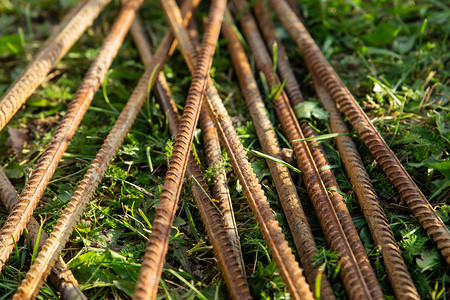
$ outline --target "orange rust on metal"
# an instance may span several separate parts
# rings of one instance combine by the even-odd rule
[[[159,73],[168,57],[168,52],[173,42],[173,36],[169,31],[162,41],[154,59],[150,62],[128,102],[105,141],[103,145],[82,181],[78,187],[74,195],[61,216],[50,237],[46,242],[35,261],[14,298],[15,299],[24,299],[35,296],[53,263],[55,259],[60,253],[86,206],[96,189],[102,177],[103,177],[122,142],[134,121],[140,108],[145,100],[150,79],[153,78],[151,86],[155,83],[156,77],[152,77],[153,72]],[[191,11],[193,5],[188,3],[185,9]]]
[[[134,20],[130,29],[130,33],[132,37],[133,41],[137,48],[141,59],[145,66],[149,65],[153,58],[153,52],[151,46],[139,17],[137,16]],[[177,129],[179,124],[179,117],[177,108],[175,102],[159,100],[163,111],[167,118],[169,129],[172,135],[174,135],[173,131]],[[156,95],[158,98],[171,99],[171,96],[169,87],[163,72],[159,72],[154,88],[156,91]],[[182,14],[186,19],[187,10],[191,11],[193,7],[199,4],[200,0],[185,1],[189,4],[189,8],[186,4],[181,7]],[[173,41],[172,45],[176,43],[171,32],[167,31],[166,35],[171,35]],[[171,56],[169,51],[168,58]]]
[[[283,158],[282,154],[273,125],[267,115],[265,106],[260,94],[249,63],[244,50],[235,32],[229,22],[233,18],[227,16],[227,20],[222,23],[222,30],[225,37],[228,41],[228,47],[233,63],[235,71],[239,79],[244,96],[255,126],[258,137],[264,153],[272,157],[282,160]],[[309,283],[314,286],[319,270],[319,266],[313,266],[313,257],[316,253],[316,245],[299,197],[297,193],[295,185],[287,167],[279,163],[267,160],[268,165],[278,193],[284,211],[286,215],[291,232]],[[333,299],[335,298],[331,285],[324,274],[321,281],[320,296],[326,299]],[[315,295],[317,299],[319,295]]]
[[[297,121],[284,91],[280,91],[279,96],[274,99],[274,105],[278,118],[287,137],[292,146],[308,192],[328,242],[332,250],[340,254],[342,260],[341,271],[341,276],[350,298],[362,298],[369,299],[383,297],[375,277],[375,286],[372,281],[366,282],[365,275],[370,274],[371,268],[367,271],[367,265],[362,264],[365,254],[360,256],[360,252],[354,253],[355,248],[353,243],[355,239],[347,235],[350,224],[342,221],[343,211],[341,206],[337,207],[335,199],[329,195],[327,189],[322,180],[317,163],[306,142],[300,140],[305,138],[304,134]],[[264,42],[258,31],[256,23],[250,13],[246,12],[242,15],[240,20],[244,35],[254,55],[257,68],[263,72],[271,90],[280,87],[280,82],[273,70],[271,59],[265,48]],[[246,1],[232,1],[239,12],[246,8]]]
[[[245,270],[245,264],[242,255],[240,241],[238,232],[234,216],[231,198],[229,191],[225,169],[223,167],[223,161],[219,138],[213,122],[209,114],[205,103],[203,103],[200,114],[199,122],[202,133],[204,145],[204,151],[208,167],[214,169],[214,179],[211,185],[213,195],[223,215],[225,224],[231,241],[236,252],[236,256],[240,258],[240,262],[243,270]],[[191,40],[196,41],[198,40],[198,32],[195,20],[191,19],[187,29]]]
[[[233,214],[232,210],[226,211],[218,201],[220,213],[211,201],[209,196],[208,187],[202,175],[201,169],[196,160],[192,151],[191,151],[187,167],[186,174],[188,179],[195,177],[195,182],[192,186],[193,194],[209,237],[210,242],[212,244],[231,295],[235,299],[241,299],[250,298],[250,293],[245,274],[240,245],[236,245],[232,238],[240,240],[236,232],[230,232],[230,225],[223,219],[226,214]],[[172,135],[176,135],[179,121],[178,111],[163,73],[160,73],[155,86],[161,106],[167,117],[170,131]],[[146,62],[151,61],[151,49],[138,18],[136,18],[131,29],[131,33],[140,53],[142,59]],[[205,140],[209,137],[203,133]],[[202,113],[201,111],[200,122],[202,122]]]
[[[211,187],[213,195],[223,215],[225,228],[226,228],[233,246],[236,256],[240,258],[240,262],[245,276],[245,265],[241,250],[239,235],[234,216],[230,192],[229,192],[225,168],[223,167],[224,163],[219,138],[213,122],[209,114],[205,103],[203,103],[200,114],[199,124],[202,132],[204,147],[204,151],[208,167],[214,170],[214,178]],[[188,25],[188,33],[192,40],[198,40],[198,33],[195,21],[191,19]]]
[[[165,256],[167,252],[170,232],[177,206],[182,183],[193,138],[194,130],[198,122],[203,95],[220,29],[221,22],[226,4],[226,0],[214,0],[211,4],[208,22],[206,26],[201,50],[199,54],[198,61],[189,90],[183,115],[175,139],[171,158],[153,223],[152,231],[146,248],[139,278],[135,288],[134,299],[140,299],[156,298],[156,296]],[[171,23],[176,22],[182,24],[181,14],[174,0],[166,0],[161,3],[168,18]],[[175,35],[177,35],[176,30],[172,27]]]
[[[238,138],[227,112],[211,79],[209,79],[207,84],[206,93],[206,103],[212,119],[217,130],[222,144],[226,149],[234,171],[243,187],[243,191],[249,203],[256,218],[261,231],[268,244],[269,249],[280,271],[280,273],[287,286],[292,298],[296,299],[301,298],[311,299],[312,295],[290,248],[285,240],[280,227],[276,219],[273,214],[246,156],[243,148]],[[191,40],[185,29],[179,23],[170,25],[177,28],[177,39],[184,57],[192,73],[195,64],[196,51],[196,40]]]
[[[269,0],[284,26],[293,38],[302,52],[309,70],[320,78],[340,109],[348,118],[350,122],[361,137],[401,196],[406,202],[421,225],[436,243],[437,247],[448,264],[450,264],[450,232],[417,186],[401,164],[396,156],[389,147],[341,80],[327,61],[305,27],[284,0]]]
[[[59,257],[50,273],[50,279],[54,285],[61,294],[61,298],[64,300],[82,300],[87,299],[83,294],[77,281],[61,257]],[[19,201],[19,197],[14,187],[7,177],[2,168],[0,168],[0,201],[4,204],[8,211],[12,210],[15,204]],[[42,246],[48,237],[47,233],[43,231],[39,234],[40,225],[36,219],[32,217],[26,226],[30,240],[32,245],[35,245],[38,238],[39,238],[39,243],[38,247]]]
[[[162,68],[165,60],[173,39],[172,35],[167,35],[161,44],[154,58],[150,63],[116,122],[97,155],[64,211],[53,230],[49,238],[43,246],[30,270],[23,281],[21,286],[13,299],[27,299],[31,295],[34,297],[38,291],[55,258],[61,251],[81,216],[89,200],[94,193],[133,123],[140,109],[146,98],[148,86],[153,72],[159,72]],[[151,87],[156,81],[156,75],[150,84]]]
[[[317,166],[320,171],[320,175],[327,189],[329,190],[330,198],[355,256],[371,293],[374,298],[383,298],[383,294],[379,285],[376,277],[352,220],[343,197],[339,191],[339,187],[326,157],[325,152],[321,144],[316,141],[307,142]],[[278,71],[285,82],[285,88],[292,106],[304,101],[299,86],[291,69],[284,48],[279,39],[267,8],[262,1],[257,1],[254,6],[256,18],[259,18],[259,23],[269,49],[273,52],[273,43],[277,43]],[[315,130],[304,120],[300,120],[300,126],[303,133],[306,138],[316,137]],[[266,73],[270,71],[267,69]]]
[[[374,299],[384,299],[382,291],[372,267],[369,261],[364,248],[360,239],[342,195],[341,195],[337,181],[331,169],[323,148],[317,141],[313,140],[307,142],[316,164],[323,182],[327,189],[331,200],[340,222],[348,240],[371,294]],[[306,123],[301,123],[300,125],[305,137],[310,138],[317,136],[313,128]]]
[[[311,299],[312,295],[295,259],[292,254],[292,250],[288,246],[280,227],[276,219],[273,214],[246,156],[243,148],[238,138],[227,112],[217,91],[211,79],[209,79],[206,94],[207,95],[206,102],[213,121],[218,131],[221,142],[226,149],[234,171],[243,187],[244,193],[252,209],[264,238],[286,284],[292,298],[296,299],[301,298],[306,298]],[[185,58],[192,58],[188,65],[193,65],[192,57],[196,57],[196,41],[187,39],[181,36],[181,39],[187,40],[189,44],[179,45],[184,47]],[[179,35],[187,36],[186,31]]]
[[[14,246],[13,239],[18,240],[23,231],[58,164],[71,139],[80,123],[85,112],[86,112],[96,90],[97,90],[119,49],[137,11],[143,0],[132,0],[125,3],[117,19],[113,25],[110,32],[106,38],[96,58],[90,67],[67,111],[57,128],[47,148],[38,161],[32,173],[28,182],[20,196],[20,201],[14,208],[8,217],[0,231],[0,270],[2,269],[8,258]],[[84,8],[90,6],[85,6],[79,11],[82,12]]]
[[[245,154],[244,148],[240,142],[221,100],[218,96],[213,84],[207,86],[209,110],[219,134],[222,143],[226,149],[234,171],[241,184],[245,195],[248,201],[272,256],[280,272],[280,274],[287,287],[292,299],[313,299],[312,294],[299,266],[281,230],[281,228],[272,211],[261,187]]]
[[[219,138],[216,129],[205,105],[203,105],[201,110],[200,121],[199,121],[204,143],[204,151],[208,167],[214,169],[214,177],[211,188],[214,197],[223,215],[225,229],[229,234],[233,249],[238,257],[245,277],[245,264],[242,255],[240,241],[234,216],[230,193],[228,187],[227,179],[222,154]]]
[[[91,24],[101,11],[111,0],[91,0],[83,5],[76,5],[66,18],[64,18],[60,25],[48,39],[44,44],[42,48],[10,87],[3,95],[0,100],[0,129],[1,131],[8,122],[26,101],[33,92],[42,82],[48,73],[67,52],[76,41]]]
[[[383,210],[379,204],[378,198],[370,179],[365,169],[354,142],[350,136],[337,136],[335,140],[358,200],[362,209],[373,237],[376,244],[380,246],[384,264],[392,287],[395,295],[397,299],[420,299],[416,289],[404,262],[400,251]],[[312,75],[317,93],[322,104],[329,114],[330,118],[330,122],[333,132],[344,133],[349,132],[346,124],[330,95],[315,74]]]

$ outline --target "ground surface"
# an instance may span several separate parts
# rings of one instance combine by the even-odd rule
[[[306,23],[317,43],[445,223],[449,225],[449,192],[450,180],[449,141],[450,137],[448,41],[450,10],[442,1],[363,1],[349,0],[316,1],[298,1]],[[63,252],[63,256],[90,299],[130,298],[138,274],[142,256],[165,174],[172,140],[168,133],[166,122],[154,97],[149,101],[142,111]],[[0,134],[0,163],[18,191],[22,189],[33,166],[44,149],[102,42],[119,9],[119,1],[113,1],[75,45]],[[131,40],[127,37],[102,87],[96,95],[35,213],[35,217],[44,221],[44,230],[50,232],[65,204],[70,198],[145,69]],[[160,295],[174,298],[227,298],[227,292],[191,194],[189,184],[184,184],[163,275],[165,283]],[[367,169],[372,179],[418,291],[424,299],[446,298],[450,292],[450,279],[447,266],[433,243],[421,228],[360,139],[354,135]],[[52,28],[65,14],[75,1],[0,0],[0,95],[5,91],[42,44]],[[237,181],[230,170],[229,181],[250,287],[255,298],[286,299],[288,295]],[[212,73],[244,146],[249,149],[261,150],[233,71],[225,40],[221,36],[214,60]],[[392,292],[382,266],[380,254],[375,247],[332,140],[326,140],[324,145],[362,240],[387,298],[392,298]],[[0,277],[0,300],[9,298],[29,268],[32,251],[24,238],[18,242],[18,255],[12,255]],[[317,257],[318,263],[326,261],[329,275],[337,296],[345,299],[345,293],[336,273],[337,260],[334,254],[327,250],[324,238],[304,188],[301,184],[298,188],[320,249]],[[181,109],[191,80],[180,53],[176,52],[164,70],[175,98]],[[249,157],[288,240],[293,243],[270,176],[264,160],[249,153]],[[315,102],[316,96],[301,55],[285,30],[277,23],[305,97]],[[144,24],[150,31],[156,45],[167,29],[167,23],[157,1],[146,1],[139,12]],[[8,141],[8,128],[20,129],[27,135],[22,155],[13,151]],[[312,118],[311,122],[321,134],[329,133],[328,121]],[[50,285],[45,285],[39,297],[43,299],[55,299],[58,295]],[[200,21],[207,16],[208,7],[206,3],[200,6],[196,19]],[[199,131],[194,143],[197,149],[202,149],[202,139]],[[0,221],[7,217],[6,208],[0,208]],[[269,106],[269,113],[276,124],[274,111]]]

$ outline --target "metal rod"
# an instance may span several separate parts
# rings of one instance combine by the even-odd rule
[[[80,123],[92,100],[94,95],[119,49],[137,11],[143,0],[130,0],[124,4],[117,18],[103,44],[96,58],[91,65],[87,73],[68,108],[63,118],[56,129],[54,134],[50,142],[45,151],[39,159],[31,174],[30,179],[20,195],[20,201],[14,208],[8,217],[0,231],[0,270],[2,269],[8,258],[14,246],[13,239],[18,240],[24,229],[55,170],[63,154]],[[80,12],[85,8],[90,6],[85,6]]]
[[[165,256],[167,252],[171,227],[175,214],[184,175],[193,138],[194,130],[198,122],[202,100],[216,45],[220,29],[221,22],[226,4],[226,0],[214,0],[211,4],[208,22],[205,31],[201,50],[198,58],[198,62],[188,94],[181,122],[174,143],[172,154],[153,223],[152,231],[146,248],[139,278],[135,288],[134,299],[154,299],[156,296]],[[174,17],[181,25],[182,19],[179,9],[175,13],[173,8],[177,6],[174,0],[160,1],[172,25]],[[173,29],[175,36],[177,31]]]
[[[83,300],[87,299],[83,294],[77,281],[70,270],[61,257],[59,257],[51,271],[49,278],[61,294],[62,299],[67,300]],[[4,204],[8,211],[11,211],[16,203],[19,202],[19,197],[14,187],[7,177],[2,168],[0,168],[0,201]],[[39,237],[39,248],[42,246],[48,237],[47,233],[43,231],[39,234],[40,225],[36,219],[32,217],[26,226],[31,243],[34,245]]]
[[[230,192],[229,192],[226,173],[223,160],[219,137],[216,129],[205,104],[203,103],[200,114],[199,124],[202,131],[204,146],[204,151],[208,167],[209,168],[214,171],[214,178],[211,187],[212,193],[220,208],[223,214],[225,224],[224,225],[227,229],[231,241],[236,252],[236,256],[240,258],[240,263],[242,267],[242,270],[245,270],[245,264],[242,254],[239,236],[234,216]],[[198,33],[195,21],[192,18],[188,26],[188,33],[193,41],[199,40]]]
[[[358,234],[339,188],[337,181],[333,173],[322,145],[313,140],[307,142],[319,170],[321,178],[329,192],[332,202],[351,247],[355,255],[361,270],[369,288],[373,296],[377,298],[382,298],[383,294]],[[267,40],[268,48],[273,52],[273,43],[277,43],[277,51],[280,55],[278,61],[278,73],[282,74],[282,80],[286,79],[285,85],[285,89],[292,106],[304,101],[297,82],[291,69],[283,46],[277,34],[269,13],[266,7],[262,1],[257,1],[254,6],[256,18],[260,18],[260,26],[264,35]],[[308,124],[307,120],[300,120],[300,126],[305,137],[312,138],[317,135],[315,130]]]
[[[250,292],[245,275],[244,265],[240,248],[233,239],[239,241],[238,231],[230,230],[230,224],[225,220],[225,216],[229,214],[233,216],[233,211],[229,209],[224,208],[220,201],[217,201],[220,211],[214,206],[209,195],[209,189],[202,175],[201,169],[191,150],[187,166],[186,175],[188,179],[195,177],[192,187],[193,195],[198,207],[210,241],[212,245],[219,263],[230,293],[233,299],[241,299],[250,298]],[[176,134],[179,122],[179,118],[178,111],[163,73],[160,73],[157,81],[155,87],[161,107],[167,117],[170,131],[174,137]],[[151,60],[151,48],[138,18],[136,18],[131,28],[131,33],[140,53],[141,57],[146,64]],[[209,136],[204,135],[204,140],[208,139]],[[202,116],[203,112],[201,112],[200,121],[202,121]],[[216,129],[208,127],[208,130]]]
[[[264,153],[276,159],[282,160],[282,152],[272,123],[267,115],[266,109],[260,94],[249,63],[244,50],[230,22],[233,19],[227,16],[227,20],[223,22],[222,29],[225,37],[228,41],[228,47],[233,63],[235,71],[239,79],[244,96],[258,135],[259,140]],[[296,246],[298,252],[310,286],[314,286],[319,270],[319,266],[313,266],[313,258],[317,251],[316,244],[309,225],[294,183],[288,168],[284,165],[267,159],[267,163],[271,173]],[[331,285],[324,274],[320,283],[320,296],[326,299],[335,299]],[[318,294],[314,296],[318,299]]]
[[[206,91],[206,103],[210,114],[215,126],[218,131],[221,143],[225,148],[232,164],[233,169],[241,184],[245,195],[266,241],[269,249],[276,263],[281,275],[287,286],[291,297],[295,299],[305,298],[312,299],[312,295],[292,252],[285,239],[277,220],[274,216],[260,185],[246,156],[242,145],[238,138],[227,112],[217,91],[211,79],[208,79]],[[196,45],[197,41],[191,39],[185,29],[179,23],[171,25],[177,28],[176,33],[180,48],[191,71],[194,69],[197,50]]]
[[[364,251],[354,252],[355,248],[352,242],[359,238],[356,232],[356,238],[347,235],[353,224],[350,217],[345,215],[345,207],[329,194],[325,182],[321,176],[319,162],[324,163],[323,157],[318,161],[315,156],[314,149],[309,149],[308,143],[298,140],[305,139],[305,134],[296,119],[284,90],[280,90],[279,95],[273,100],[276,112],[286,136],[293,148],[305,185],[331,249],[340,254],[342,260],[341,271],[341,276],[350,298],[357,298],[362,296],[371,300],[373,290],[376,298],[382,297],[382,292],[375,278],[375,288],[366,281],[366,274],[375,276],[370,264],[361,264],[364,260],[368,261]],[[245,12],[240,19],[243,32],[255,58],[256,66],[265,76],[270,89],[274,90],[281,89],[281,82],[273,71],[272,62],[260,35],[255,21],[249,12]],[[238,11],[243,11],[246,6],[246,1],[232,1]],[[338,240],[335,235],[339,236]]]
[[[134,122],[139,111],[146,98],[148,86],[152,86],[156,83],[157,76],[152,76],[152,74],[158,74],[162,69],[174,37],[168,33],[161,43],[154,57],[150,62],[126,105],[120,115],[97,155],[64,211],[49,238],[43,246],[30,270],[27,274],[14,299],[27,299],[27,297],[35,297],[56,258],[60,253],[65,244],[81,216],[88,202],[94,193],[126,135]]]
[[[49,72],[66,53],[92,23],[102,10],[111,0],[91,0],[80,8],[77,4],[73,11],[69,12],[68,17],[63,19],[61,26],[57,28],[34,58],[0,99],[0,129],[1,131],[8,122],[26,101],[28,98],[41,83]]]
[[[378,202],[378,197],[363,164],[352,138],[348,136],[337,136],[335,140],[359,202],[376,244],[380,246],[383,259],[394,292],[397,299],[418,299],[419,297],[416,289],[404,262],[400,251],[386,217]],[[291,68],[283,46],[279,38],[267,7],[262,1],[256,1],[254,7],[255,14],[269,50],[273,56],[273,44],[277,42],[277,69],[280,76],[285,82],[285,89],[293,106],[303,101],[298,83]],[[323,106],[328,111],[333,132],[338,133],[349,133],[348,129],[340,113],[320,79],[313,72],[312,76],[318,96]],[[316,135],[313,130],[312,135]]]
[[[435,242],[437,246],[447,263],[450,264],[450,232],[417,186],[401,164],[399,160],[386,143],[352,95],[323,55],[305,27],[289,7],[285,0],[269,0],[276,13],[292,37],[303,54],[309,70],[320,78],[340,109],[348,118],[351,123],[381,166],[383,170],[399,192],[421,225]]]
[[[350,136],[340,136],[335,138],[336,143],[347,172],[373,237],[376,244],[380,246],[383,260],[392,288],[397,299],[420,299],[416,289],[405,264],[403,260],[401,251],[398,246],[383,210],[379,204],[378,197],[360,157],[355,144]],[[314,84],[321,103],[328,112],[330,117],[330,122],[333,132],[348,133],[348,128],[340,113],[327,90],[313,73]]]

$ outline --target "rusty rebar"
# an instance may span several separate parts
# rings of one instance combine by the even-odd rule
[[[243,269],[245,268],[245,264],[242,255],[238,231],[234,216],[230,192],[229,192],[226,173],[219,138],[216,129],[205,105],[203,105],[202,108],[199,122],[202,133],[204,145],[204,151],[208,167],[213,171],[213,179],[211,185],[212,194],[217,202],[224,218],[224,225],[230,236],[232,244],[237,256],[240,258],[240,263]]]
[[[3,95],[0,100],[0,131],[2,129],[26,101],[33,92],[42,82],[48,73],[67,52],[76,41],[91,24],[102,10],[111,0],[91,0],[80,8],[77,4],[74,10],[69,13],[70,21],[68,18],[64,18],[61,24],[48,39],[43,48],[39,50],[36,56],[28,65],[10,87]]]
[[[193,138],[194,130],[198,121],[205,88],[220,29],[221,21],[226,4],[226,0],[216,0],[211,2],[210,12],[196,68],[186,101],[185,107],[179,129],[174,141],[173,149],[166,176],[153,223],[152,231],[145,252],[139,278],[135,288],[134,299],[140,299],[155,298],[158,288],[164,260],[167,251],[171,227],[175,214],[182,183]],[[174,7],[178,8],[174,0],[160,1],[168,18],[173,22],[173,18],[177,18],[178,22],[182,25],[182,18],[179,9],[173,14]],[[176,36],[176,31],[172,29]]]
[[[228,47],[238,79],[256,130],[263,152],[268,155],[276,159],[282,160],[282,152],[272,123],[267,115],[266,110],[244,50],[235,32],[230,24],[225,20],[222,25],[222,30],[226,39],[228,40]],[[271,173],[296,246],[310,286],[315,286],[316,278],[319,272],[319,266],[313,266],[313,258],[317,251],[316,245],[304,211],[294,183],[288,168],[284,165],[270,160],[266,160]],[[320,285],[320,298],[327,299],[334,299],[335,297],[331,286],[326,276],[323,276]],[[233,19],[227,16],[228,21]],[[319,298],[319,295],[315,295],[316,299]]]
[[[193,195],[217,258],[229,290],[233,299],[247,299],[251,298],[245,274],[240,245],[235,242],[236,238],[239,241],[238,231],[230,230],[230,225],[224,217],[228,214],[234,215],[231,209],[227,211],[218,200],[219,212],[212,202],[208,191],[209,189],[202,175],[200,167],[191,151],[187,166],[186,175],[188,179],[195,177],[194,183],[192,186]],[[163,73],[160,74],[155,86],[161,107],[167,117],[170,131],[173,136],[176,135],[179,121],[178,111]],[[136,18],[131,28],[131,33],[143,61],[147,62],[151,60],[151,49],[138,18]],[[200,121],[201,123],[204,112],[201,112]],[[205,139],[210,138],[203,133]],[[207,130],[211,130],[210,125]]]
[[[399,160],[386,143],[352,95],[323,55],[302,23],[284,0],[269,1],[285,27],[292,37],[303,54],[306,63],[311,73],[315,73],[322,81],[342,112],[346,115],[351,123],[363,140],[401,196],[410,208],[421,225],[435,242],[437,246],[447,263],[450,264],[450,232],[417,186],[401,164]]]
[[[302,141],[305,137],[303,132],[295,117],[286,94],[282,89],[274,101],[274,105],[279,120],[288,139],[292,146],[308,192],[328,242],[332,250],[340,254],[342,259],[341,274],[343,281],[350,298],[379,298],[382,293],[364,251],[360,252],[357,243],[360,237],[348,236],[353,226],[351,218],[346,216],[344,208],[335,197],[330,197],[321,173],[319,163],[324,162],[323,157],[317,160],[311,152],[306,142]],[[263,72],[271,89],[275,90],[281,85],[278,77],[274,74],[271,59],[265,48],[263,40],[258,31],[256,23],[249,12],[245,12],[240,19],[243,32],[255,58],[257,68]],[[246,1],[233,1],[238,11],[243,11],[246,6]],[[366,280],[366,276],[371,279],[368,275],[372,275],[375,280]],[[341,241],[337,241],[334,236],[338,235]]]
[[[76,279],[61,257],[60,256],[52,269],[49,277],[53,284],[61,295],[61,298],[65,300],[73,300],[71,299],[82,300],[87,299],[83,294]],[[0,168],[0,201],[4,204],[8,211],[12,210],[15,204],[19,201],[19,197],[14,187],[7,177],[2,168]],[[26,226],[27,231],[32,245],[35,245],[38,238],[39,238],[39,248],[42,246],[48,237],[47,233],[43,231],[39,234],[40,225],[36,219],[32,217]]]
[[[325,152],[321,144],[314,140],[307,142],[320,173],[321,178],[329,192],[334,207],[355,256],[372,295],[376,298],[382,298],[383,295],[372,267],[366,254],[342,195],[339,191],[339,186],[326,157]],[[283,46],[277,34],[268,9],[262,1],[256,1],[254,6],[255,14],[258,19],[259,24],[266,41],[269,51],[273,52],[274,48],[274,43],[277,43],[277,71],[285,82],[285,89],[291,104],[293,107],[303,101],[303,99],[300,88],[290,67],[288,59]],[[300,120],[300,127],[303,133],[306,138],[312,138],[316,136],[315,130],[308,124],[307,120]],[[270,77],[269,68],[273,66],[267,66],[266,74]]]
[[[211,79],[208,79],[206,91],[206,103],[215,126],[218,131],[221,143],[225,148],[231,161],[232,167],[240,182],[243,188],[244,193],[248,201],[270,251],[284,280],[292,298],[297,299],[304,298],[311,299],[312,295],[292,252],[285,239],[277,220],[274,216],[260,185],[246,156],[242,145],[238,138],[227,112],[217,91]],[[191,72],[195,66],[196,46],[197,41],[190,39],[188,34],[184,28],[179,23],[171,25],[177,28],[176,33],[181,51]]]
[[[227,229],[230,239],[236,252],[236,256],[240,258],[240,262],[244,271],[245,269],[245,264],[242,254],[239,236],[234,216],[232,203],[227,181],[226,171],[224,165],[220,143],[216,128],[209,114],[205,103],[203,103],[200,114],[199,124],[202,132],[204,147],[204,152],[208,166],[213,172],[213,180],[211,184],[212,193],[219,206],[224,218],[224,224]],[[194,19],[191,19],[188,25],[188,33],[192,40],[198,40],[198,30]]]
[[[371,294],[374,299],[384,299],[382,291],[366,253],[353,222],[335,177],[333,173],[323,148],[315,139],[307,142],[316,164],[323,182],[327,189],[331,200],[340,222],[348,240]],[[301,122],[300,126],[304,134],[305,138],[313,138],[317,136],[315,130],[305,122]]]
[[[279,224],[273,213],[261,187],[245,154],[244,149],[235,131],[230,118],[211,80],[207,87],[208,108],[213,121],[218,131],[221,142],[226,149],[232,165],[233,170],[242,186],[243,191],[248,201],[272,256],[276,264],[281,276],[287,287],[292,299],[313,299],[311,291],[293,254],[282,232]]]
[[[54,134],[50,142],[45,151],[39,159],[31,174],[30,179],[20,195],[20,201],[14,208],[8,217],[0,231],[0,270],[2,269],[14,246],[13,239],[18,240],[24,229],[55,170],[70,140],[73,136],[90,104],[96,91],[101,83],[107,71],[118,51],[129,28],[138,8],[141,4],[143,0],[130,0],[124,4],[119,14],[103,44],[96,58],[91,65],[67,110],[63,118],[56,129]]]
[[[61,216],[53,230],[49,238],[43,246],[30,270],[26,276],[13,299],[26,299],[30,296],[34,298],[39,289],[49,270],[70,236],[90,198],[91,198],[128,132],[134,122],[139,111],[146,98],[148,87],[153,85],[156,81],[157,77],[151,75],[159,73],[162,69],[172,42],[173,36],[169,33],[163,40],[154,57],[150,62],[130,98],[105,141],[100,150]]]
[[[380,246],[383,260],[392,288],[397,299],[420,299],[416,289],[404,262],[402,256],[401,251],[398,246],[383,210],[379,204],[378,197],[373,186],[362,161],[355,144],[350,136],[337,136],[335,140],[343,162],[373,237],[376,244]],[[333,132],[340,133],[349,133],[348,128],[340,113],[328,92],[314,73],[313,76],[314,84],[321,103],[328,112],[330,117],[330,122]]]
[[[383,211],[378,203],[378,199],[353,142],[349,136],[336,137],[337,144],[353,185],[357,191],[357,196],[375,241],[382,249],[383,260],[392,286],[397,298],[404,298],[417,299],[418,295],[402,258],[401,252],[396,243]],[[255,14],[269,50],[273,52],[273,44],[277,42],[277,71],[285,82],[285,90],[293,107],[303,101],[300,89],[289,63],[283,46],[278,36],[270,16],[270,12],[262,1],[256,1],[254,6]],[[322,102],[330,114],[330,119],[334,132],[343,133],[348,133],[348,129],[326,90],[322,84],[316,84],[316,89]],[[323,148],[312,140],[309,145],[317,148],[314,155],[319,168],[327,170],[328,174],[320,174],[326,177],[331,184],[332,190],[338,198],[342,198],[336,193],[337,183],[332,177],[332,172],[328,165],[318,163],[316,159],[324,154]],[[307,123],[302,123],[301,126],[306,138],[316,136],[315,132]],[[317,78],[313,73],[313,78]],[[329,100],[333,104],[331,107]]]

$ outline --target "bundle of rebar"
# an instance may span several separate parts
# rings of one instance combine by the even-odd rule
[[[307,65],[310,72],[320,78],[327,90],[331,95],[341,111],[348,117],[350,122],[366,144],[390,180],[396,188],[422,226],[436,243],[437,247],[441,252],[446,261],[450,265],[450,232],[401,164],[397,157],[391,150],[352,95],[340,79],[322,54],[303,24],[285,0],[270,0],[271,5],[303,54]]]
[[[317,133],[305,119],[295,117],[294,107],[305,101],[265,3],[261,0],[251,1],[233,0],[231,8],[239,18],[239,30],[226,6],[226,0],[212,0],[201,44],[192,12],[201,0],[185,0],[180,10],[175,0],[160,0],[170,27],[153,56],[142,25],[136,16],[143,0],[128,0],[123,2],[117,17],[47,147],[38,160],[20,196],[0,168],[0,198],[10,213],[0,231],[0,272],[26,227],[34,245],[39,239],[39,252],[13,299],[35,299],[48,275],[64,299],[86,299],[80,287],[61,257],[61,252],[118,151],[145,101],[148,91],[153,88],[168,122],[170,133],[175,137],[171,156],[134,293],[133,299],[156,299],[171,232],[183,182],[191,182],[193,196],[231,297],[235,299],[252,299],[251,291],[247,282],[246,263],[243,256],[225,171],[221,170],[223,146],[229,158],[234,174],[239,182],[267,246],[292,299],[334,299],[335,295],[325,272],[313,263],[318,248],[302,205],[308,199],[302,199],[297,192],[297,186],[283,158],[277,135],[269,118],[249,60],[250,54],[271,91],[273,107],[289,144],[292,148],[302,180],[318,218],[329,248],[339,255],[341,278],[349,299],[383,299],[383,293],[368,258],[322,146],[317,141]],[[336,144],[375,242],[381,249],[384,262],[395,296],[400,299],[420,299],[361,158],[341,114],[346,115],[420,223],[435,242],[446,261],[450,264],[450,235],[449,231],[332,68],[323,56],[299,18],[299,12],[294,3],[286,0],[268,0],[275,12],[302,52],[320,101],[329,114],[331,128],[336,134]],[[133,92],[50,235],[38,237],[39,225],[32,215],[91,102],[120,48],[130,27],[132,37],[146,68]],[[266,159],[300,259],[299,263],[286,239],[251,165],[229,115],[210,75],[212,61],[221,29],[226,39],[232,62]],[[84,0],[75,5],[18,78],[0,100],[0,130],[6,125],[51,70],[98,15],[109,0]],[[176,43],[193,77],[181,118],[162,70]],[[197,122],[201,128],[208,167],[219,169],[209,188],[192,147]],[[246,53],[238,33],[240,29],[251,53]]]

